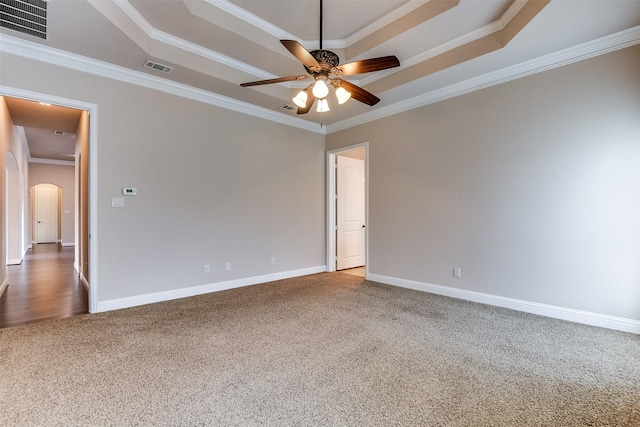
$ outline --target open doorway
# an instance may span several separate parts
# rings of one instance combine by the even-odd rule
[[[330,151],[327,154],[327,220],[327,271],[341,271],[364,277],[367,277],[368,267],[368,156],[368,142]]]
[[[42,94],[37,94],[4,87],[0,95],[6,104],[11,117],[11,124],[22,136],[23,151],[28,159],[23,165],[24,200],[17,209],[23,211],[23,225],[6,222],[14,234],[22,234],[25,248],[21,252],[21,265],[7,266],[7,278],[10,284],[2,297],[3,313],[7,312],[7,296],[12,293],[17,295],[17,284],[29,285],[29,280],[46,273],[45,269],[55,265],[57,276],[68,276],[68,286],[57,283],[59,296],[68,300],[70,295],[84,292],[83,303],[74,296],[73,307],[61,309],[61,317],[95,311],[97,287],[92,286],[89,274],[89,258],[93,251],[88,247],[94,243],[89,240],[90,224],[90,177],[93,173],[88,166],[90,161],[80,162],[80,155],[89,160],[89,147],[94,145],[97,106]],[[73,141],[71,147],[64,148],[65,139]]]

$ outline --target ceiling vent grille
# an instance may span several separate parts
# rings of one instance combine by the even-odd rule
[[[47,2],[42,0],[3,0],[0,4],[0,26],[43,39],[47,39]]]
[[[144,66],[151,69],[165,73],[170,73],[173,69],[174,68],[165,65],[154,62],[150,60],[146,60]]]

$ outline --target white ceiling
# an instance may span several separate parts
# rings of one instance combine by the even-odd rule
[[[239,83],[307,73],[303,67],[280,43],[281,38],[297,40],[308,50],[319,48],[320,1],[313,0],[51,0],[48,4],[48,41],[1,28],[0,35],[62,50],[183,84],[300,120],[333,125],[399,108],[430,96],[434,99],[449,88],[465,85],[489,75],[508,74],[523,64],[561,55],[607,37],[632,32],[637,44],[640,21],[640,0],[324,0],[323,48],[339,54],[341,63],[380,56],[397,55],[401,65],[394,69],[347,78],[382,99],[372,108],[353,99],[341,106],[329,95],[330,112],[321,114],[312,110],[304,116],[283,109],[284,104],[293,105],[291,97],[309,81],[242,88]],[[143,67],[147,58],[172,67],[172,73],[165,74]]]

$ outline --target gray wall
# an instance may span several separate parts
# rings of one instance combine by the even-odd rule
[[[640,319],[640,45],[615,52],[327,135],[327,150],[366,141],[370,142],[369,273],[632,319]],[[452,267],[462,268],[462,278],[452,278]]]
[[[29,214],[28,209],[28,174],[29,166],[22,142],[24,135],[13,123],[6,105],[4,97],[0,97],[0,211],[1,215],[0,250],[0,296],[2,292],[3,286],[7,284],[5,262],[18,263],[22,260],[30,243],[28,233]]]
[[[63,245],[73,245],[75,241],[75,223],[74,219],[75,207],[75,173],[74,166],[37,163],[31,163],[29,169],[29,185],[33,188],[35,185],[48,183],[56,185],[62,189],[62,203],[60,207],[61,212],[60,225],[61,239]],[[35,240],[33,227],[31,227],[31,232],[32,240]]]
[[[103,301],[230,280],[324,266],[324,136],[160,92],[4,54],[0,70],[3,85],[98,104],[98,149],[89,156],[97,156],[98,178],[97,240],[98,247],[96,263],[99,287],[98,300]],[[136,187],[139,195],[125,198],[125,208],[111,208],[111,197],[121,197],[122,187]],[[204,273],[204,264],[212,266],[209,274]],[[232,262],[231,272],[225,269],[225,262]],[[276,265],[271,265],[271,257],[276,257]]]
[[[640,80],[640,45],[602,56],[355,127],[326,137],[166,94],[4,54],[0,66],[3,85],[98,104],[98,273],[101,301],[324,265],[324,150],[370,141],[369,273],[609,315],[640,320]],[[126,186],[138,187],[139,196],[125,198],[125,209],[111,208],[111,200]],[[452,278],[452,267],[462,267],[461,279]],[[211,273],[203,274],[203,264],[211,264]],[[223,267],[228,260],[234,265],[230,272]]]

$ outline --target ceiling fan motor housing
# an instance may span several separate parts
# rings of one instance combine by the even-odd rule
[[[309,52],[313,57],[320,65],[323,71],[329,72],[333,69],[339,65],[339,59],[338,55],[331,51],[325,50],[314,50]],[[313,70],[305,66],[305,69],[311,74],[313,74]]]

